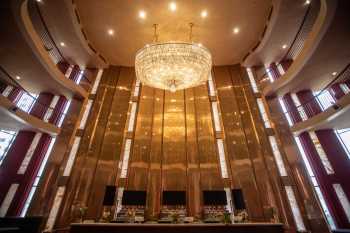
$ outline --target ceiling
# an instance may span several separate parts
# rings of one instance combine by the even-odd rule
[[[135,53],[146,44],[153,41],[153,24],[158,24],[159,42],[180,40],[185,42],[189,37],[189,23],[194,22],[193,35],[193,41],[201,43],[211,51],[214,65],[225,65],[238,63],[257,42],[264,29],[271,6],[271,0],[179,0],[175,1],[177,8],[175,12],[168,9],[170,1],[158,0],[98,0],[75,0],[81,21],[88,38],[92,43],[107,59],[112,65],[134,66]],[[143,19],[138,17],[139,10],[144,10],[147,18]],[[205,19],[201,17],[201,10],[207,10],[208,15]],[[112,28],[115,32],[112,37],[106,32]],[[240,30],[238,34],[233,33],[234,27],[239,27]]]

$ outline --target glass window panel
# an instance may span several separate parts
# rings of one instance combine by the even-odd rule
[[[13,89],[13,87],[8,85],[2,93],[3,96],[8,97],[8,96],[11,92]]]
[[[36,100],[37,96],[38,95],[31,94],[27,94],[29,93],[24,92],[21,96],[16,105],[19,108],[23,111],[27,112],[31,112],[30,111],[34,104]]]
[[[350,128],[344,128],[346,129],[336,130],[335,131],[337,136],[343,147],[346,152],[349,159],[350,159]]]
[[[292,101],[293,99],[294,104],[297,108],[299,114],[303,121],[307,120],[308,118],[308,117],[305,112],[304,108],[301,104],[298,97],[295,93],[292,93],[291,95]]]
[[[336,229],[336,226],[333,217],[331,215],[327,205],[326,204],[324,197],[319,187],[315,187],[315,191],[319,200],[325,216],[328,223],[331,229],[334,230]]]
[[[320,93],[321,92],[315,92],[313,93],[316,97],[320,106],[323,111],[331,106],[335,103],[335,101],[331,94],[330,94],[328,90],[325,90]]]
[[[15,131],[0,130],[0,165],[1,165],[6,155],[14,140],[17,134]]]

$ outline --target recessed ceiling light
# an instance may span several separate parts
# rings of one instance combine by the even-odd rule
[[[140,10],[139,13],[139,18],[144,19],[146,18],[146,12],[144,10]]]
[[[16,76],[16,79],[19,80],[22,78],[20,76]]]
[[[197,43],[199,44],[197,45],[201,47],[202,45],[202,43]]]
[[[238,34],[240,30],[238,27],[235,27],[233,30],[234,35],[235,34]]]
[[[114,30],[113,29],[109,29],[108,31],[108,35],[110,35],[110,36],[114,35]]]
[[[177,7],[176,3],[174,2],[170,2],[169,7],[170,10],[172,11],[176,11]]]
[[[281,46],[283,47],[281,48],[286,49],[287,47],[287,45],[285,44]]]
[[[307,3],[307,5],[311,3],[311,0],[306,0],[305,3],[306,5]]]
[[[63,47],[65,47],[65,43],[64,42],[60,42],[60,46]]]
[[[36,0],[37,2],[41,2],[43,0]]]
[[[332,75],[335,76],[337,75],[337,72],[332,72]]]
[[[205,10],[202,10],[201,12],[201,16],[202,18],[206,18],[208,14],[209,13]]]

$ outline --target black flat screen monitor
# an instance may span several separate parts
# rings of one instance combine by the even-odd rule
[[[146,204],[146,191],[138,191],[124,190],[122,200],[122,205],[135,206],[145,206]]]
[[[203,197],[204,205],[227,205],[226,191],[203,191]]]
[[[184,191],[163,191],[162,204],[165,205],[186,205],[186,192]]]

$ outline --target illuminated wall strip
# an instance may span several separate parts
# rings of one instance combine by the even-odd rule
[[[259,92],[254,76],[252,71],[251,68],[247,68],[247,70],[246,68],[248,76],[253,92],[255,93],[259,93]]]
[[[257,102],[258,106],[262,119],[263,119],[265,128],[271,128],[271,123],[266,112],[266,110],[263,102],[261,98],[257,98]]]
[[[221,127],[219,115],[218,104],[216,101],[211,103],[212,104],[212,108],[214,121],[214,126],[216,131],[219,132],[222,130]]]
[[[19,184],[15,183],[13,185],[12,183],[0,207],[0,217],[5,217],[5,216],[12,201],[19,186]]]
[[[327,174],[334,174],[334,170],[330,162],[327,157],[327,156],[322,147],[314,131],[310,131],[309,134],[316,149],[317,153],[319,156],[324,168],[325,169]]]
[[[282,98],[279,98],[279,102],[283,112],[286,118],[289,125],[290,126],[294,125],[293,124],[293,121],[292,121],[289,113],[288,112],[284,102]]]
[[[292,186],[285,186],[285,188],[290,206],[291,208],[293,217],[297,227],[297,230],[300,231],[306,232],[306,228],[303,221],[300,210],[298,206],[294,192]]]
[[[71,102],[71,100],[69,100],[66,105],[63,112],[60,117],[60,119],[58,123],[58,127],[61,127],[65,118],[66,115],[69,109]]]
[[[54,202],[49,214],[44,231],[45,232],[52,232],[52,230],[54,226],[59,209],[60,206],[65,192],[65,187],[63,186],[59,186],[56,192],[56,194],[54,200]]]
[[[214,83],[212,79],[212,75],[210,73],[208,81],[209,91],[209,95],[212,96],[216,96],[215,88]]]
[[[271,69],[268,67],[266,67],[266,72],[268,76],[271,83],[275,82],[274,81],[274,78],[271,72]]]
[[[13,89],[13,87],[8,85],[2,93],[3,96],[8,97],[11,92]]]
[[[80,70],[79,73],[78,77],[76,81],[77,84],[80,84],[80,82],[83,76],[85,71],[84,70]]]
[[[17,172],[17,174],[24,174],[27,168],[34,153],[37,146],[42,135],[42,133],[36,133],[28,150],[27,151],[25,156]]]
[[[278,146],[275,136],[268,136],[273,153],[275,160],[281,177],[282,176],[287,176],[287,172],[281,155]]]
[[[332,230],[335,230],[336,228],[336,226],[333,217],[331,215],[329,210],[322,193],[320,188],[317,186],[315,186],[315,191],[319,200],[325,216],[329,225]]]
[[[277,68],[280,74],[281,75],[285,74],[285,71],[282,65],[283,64],[279,64],[278,63]]]
[[[136,80],[135,86],[133,94],[134,97],[138,97],[139,96],[140,88],[140,84],[141,86],[140,80]]]
[[[226,208],[228,212],[233,214],[233,207],[232,196],[231,189],[226,187],[225,189],[224,187],[224,189],[226,193],[227,204]]]
[[[298,97],[294,92],[293,94],[292,92],[291,97],[293,101],[295,106],[296,106],[300,116],[302,119],[304,121],[308,119],[308,117],[305,112],[304,108],[301,104]]]
[[[64,168],[63,176],[69,176],[71,172],[75,159],[79,146],[81,138],[82,137],[75,137],[73,143],[71,150],[69,154],[65,169]]]
[[[340,87],[345,94],[346,94],[350,93],[350,89],[349,89],[348,85],[344,84],[346,83],[342,83],[341,82]]]
[[[221,171],[222,178],[228,178],[227,166],[225,156],[225,152],[224,148],[223,139],[217,139],[217,144],[219,155],[219,159],[220,163]]]
[[[87,102],[86,106],[84,110],[82,118],[79,125],[79,129],[84,129],[87,122],[88,117],[92,106],[93,100],[89,99]]]
[[[115,220],[116,219],[119,212],[121,211],[122,207],[122,200],[124,188],[123,187],[119,187],[121,188],[118,188],[117,194],[116,209],[114,216]]]
[[[130,115],[128,125],[128,132],[132,132],[134,129],[135,122],[137,109],[137,102],[132,102],[131,105]]]
[[[121,167],[121,173],[120,178],[126,178],[128,170],[128,165],[130,153],[132,141],[131,139],[126,139],[125,143],[123,159]]]
[[[33,184],[30,192],[28,196],[24,206],[21,212],[21,217],[25,217],[26,214],[35,192],[37,188],[42,175],[47,163],[49,157],[51,153],[53,147],[56,140],[56,138],[52,138],[50,142],[49,146],[44,157],[43,161],[42,161],[39,169]]]
[[[103,69],[99,69],[99,71],[98,72],[92,88],[91,90],[91,94],[96,94],[97,90],[98,87],[101,80],[102,75],[103,73]]]
[[[66,78],[69,78],[73,70],[74,65],[69,65],[69,66],[64,75],[65,75]]]
[[[60,96],[55,95],[52,100],[49,107],[46,112],[43,119],[44,119],[45,122],[48,122],[53,112],[60,97]]]
[[[333,187],[340,202],[343,208],[345,213],[349,223],[350,221],[350,203],[343,189],[340,184],[333,184]]]

